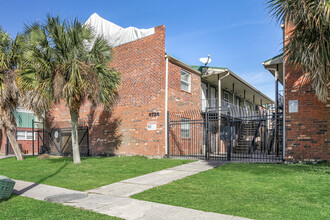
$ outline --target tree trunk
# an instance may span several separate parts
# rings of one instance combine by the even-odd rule
[[[17,141],[13,134],[13,131],[12,130],[8,130],[7,129],[6,134],[13,149],[16,157],[18,161],[19,160],[24,160],[24,158],[20,149],[19,148]]]
[[[78,125],[78,121],[79,113],[75,111],[70,109],[71,120],[72,130],[72,137],[71,135],[72,143],[72,148],[73,160],[75,164],[80,163],[81,163],[80,154],[78,138],[78,131],[77,127]]]

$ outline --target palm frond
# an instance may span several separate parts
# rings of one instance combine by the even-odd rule
[[[282,22],[285,22],[289,26],[293,27],[292,31],[290,31],[289,36],[286,40],[284,51],[288,61],[295,65],[300,66],[305,73],[310,73],[311,81],[319,100],[326,102],[328,95],[328,91],[330,83],[330,75],[329,71],[330,65],[330,0],[270,0],[268,3],[269,10],[273,17]]]

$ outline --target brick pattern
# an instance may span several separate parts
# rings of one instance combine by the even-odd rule
[[[189,111],[193,110],[200,111],[201,109],[201,76],[191,72],[190,71],[170,62],[169,63],[169,81],[168,104],[168,109],[170,112]],[[181,90],[181,69],[191,74],[191,92],[188,92]]]
[[[124,155],[150,155],[161,156],[165,154],[165,136],[164,131],[165,111],[165,92],[165,26],[159,26],[155,28],[155,34],[114,48],[113,55],[112,66],[121,73],[121,85],[118,91],[118,98],[111,112],[105,111],[102,106],[96,106],[87,100],[80,110],[79,126],[89,126],[90,136],[91,154],[104,154],[111,155],[115,154]],[[55,106],[49,115],[51,123],[51,127],[70,127],[70,117],[68,109],[63,101]],[[147,130],[147,121],[155,121],[157,124],[157,130]],[[152,112],[158,112],[160,116],[148,116]]]
[[[19,147],[21,145],[22,152],[25,154],[32,154],[33,150],[33,141],[31,140],[17,140]],[[6,153],[6,149],[7,139],[6,135],[4,132],[0,132],[0,154],[4,154]],[[37,136],[37,134],[35,134],[35,142],[34,147],[35,145],[34,152],[37,153],[38,153]],[[32,129],[30,128],[18,128],[19,131],[32,131]],[[14,151],[8,148],[9,153],[12,152]],[[41,146],[41,142],[40,141],[39,146]]]
[[[155,34],[129,43],[118,46],[113,49],[113,59],[110,65],[121,73],[121,85],[118,91],[118,97],[111,112],[105,111],[102,106],[96,106],[87,100],[80,109],[79,126],[89,126],[91,154],[97,155],[101,154],[112,155],[142,155],[165,156],[165,107],[165,26],[159,26],[155,28]],[[181,67],[169,62],[169,111],[184,111],[194,109],[200,110],[200,95],[201,91],[200,76],[192,73],[191,78],[192,83],[191,88],[191,93],[181,91]],[[63,101],[53,106],[47,117],[47,127],[50,129],[71,127],[69,110]],[[158,125],[156,130],[147,130],[147,122],[154,122]],[[1,146],[1,150],[5,149]]]
[[[286,109],[286,159],[290,161],[311,161],[330,160],[330,102],[326,103],[323,103],[317,100],[315,93],[311,87],[311,83],[304,77],[301,69],[286,62],[285,66],[286,74],[286,83],[285,87],[286,103],[285,101]],[[289,113],[289,108],[288,104],[290,100],[298,100],[298,113]],[[286,36],[288,35],[290,30],[286,29]]]
[[[183,111],[170,112],[169,117],[170,121],[171,121],[169,129],[169,150],[170,155],[177,155],[175,156],[184,155],[190,155],[203,154],[204,150],[203,141],[204,136],[204,132],[205,126],[204,128],[203,118],[200,110],[189,110]],[[188,123],[190,130],[190,137],[182,137],[181,130],[182,126],[186,126],[181,121],[182,118],[187,119],[195,122],[193,123]]]
[[[172,121],[179,121],[183,118],[193,120],[202,120],[201,109],[201,76],[194,73],[173,63],[169,62],[169,82],[168,105],[168,109],[170,113],[169,118]],[[203,126],[197,123],[195,124],[190,124],[190,138],[181,137],[181,124],[177,123],[176,125],[172,125],[169,130],[170,154],[173,155],[187,155],[201,151],[203,143]],[[191,87],[190,92],[188,92],[181,90],[181,70],[190,73],[191,79]]]

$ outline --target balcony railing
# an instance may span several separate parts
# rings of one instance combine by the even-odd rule
[[[232,117],[236,117],[237,118],[241,117],[256,116],[265,115],[267,111],[266,109],[260,106],[257,106],[254,110],[252,106],[245,106],[243,107],[235,105],[226,101],[222,100],[221,105],[222,108],[226,108]],[[219,100],[216,98],[212,98],[214,99],[202,99],[202,112],[205,112],[207,108],[214,107],[218,107],[219,105]]]

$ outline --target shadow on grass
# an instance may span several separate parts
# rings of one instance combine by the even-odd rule
[[[68,162],[65,163],[57,170],[53,173],[47,176],[42,178],[31,185],[23,189],[18,191],[16,190],[14,190],[14,193],[18,195],[20,195],[41,184],[47,180],[48,179],[56,175],[62,171],[68,164]],[[57,159],[49,159],[52,160],[59,160]]]

